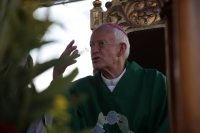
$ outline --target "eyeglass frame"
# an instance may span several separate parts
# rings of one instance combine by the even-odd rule
[[[86,51],[91,52],[91,50],[95,45],[96,43],[98,48],[99,49],[103,49],[106,45],[110,44],[108,42],[101,40],[98,41],[94,43],[91,43],[90,41],[90,48],[86,48],[85,47]],[[99,44],[102,43],[104,44]]]

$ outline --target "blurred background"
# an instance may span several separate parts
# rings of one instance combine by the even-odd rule
[[[42,63],[59,57],[66,47],[70,41],[74,39],[79,51],[81,55],[77,60],[77,63],[67,68],[64,74],[64,76],[71,72],[74,68],[78,68],[79,72],[75,79],[75,80],[86,76],[91,75],[93,70],[90,55],[91,54],[84,49],[89,46],[90,36],[92,32],[90,29],[90,11],[93,7],[92,0],[86,0],[84,1],[51,6],[53,7],[42,7],[37,9],[33,14],[34,18],[41,20],[45,20],[47,11],[49,12],[49,19],[55,23],[50,26],[42,40],[46,41],[51,40],[55,40],[55,42],[44,45],[38,49],[33,49],[30,53],[33,59],[35,65],[37,61],[37,63]],[[52,76],[53,68],[50,68],[42,74],[35,78],[33,82],[35,83],[38,92],[40,92],[47,88],[52,80]],[[102,7],[105,12],[105,4],[109,0],[102,0]]]

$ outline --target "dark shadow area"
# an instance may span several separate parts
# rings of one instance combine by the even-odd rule
[[[157,28],[153,29],[139,31],[135,31],[128,34],[128,36],[130,43],[130,54],[128,60],[129,61],[134,61],[138,63],[141,66],[145,68],[150,68],[159,70],[161,72],[166,75],[166,68],[165,49],[165,43],[164,28]]]

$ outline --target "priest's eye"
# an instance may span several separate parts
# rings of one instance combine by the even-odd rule
[[[99,41],[98,44],[99,48],[102,48],[107,44],[103,41]]]
[[[98,45],[96,47],[98,48],[100,48],[98,49],[104,48],[107,43],[103,41],[99,40],[101,41],[98,41],[94,43],[90,43],[90,48],[91,48],[95,47],[96,46],[94,45]]]
[[[90,48],[92,48],[95,44],[94,43],[90,43]]]

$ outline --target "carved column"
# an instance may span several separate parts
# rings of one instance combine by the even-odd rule
[[[200,1],[198,0],[187,0],[179,1],[181,0],[176,0],[177,12],[177,16],[175,21],[177,32],[178,34],[174,37],[178,40],[176,42],[179,48],[180,64],[180,86],[181,90],[180,94],[181,102],[181,110],[180,114],[181,116],[180,118],[182,131],[186,133],[200,133],[200,19],[199,15],[200,11]]]
[[[92,31],[98,27],[103,24],[103,18],[102,14],[103,16],[103,11],[101,7],[101,3],[102,5],[101,1],[97,0],[95,0],[93,3],[94,7],[91,11],[90,9],[90,17],[91,21],[90,19],[91,24],[89,25],[91,25],[91,29]]]
[[[165,34],[166,50],[167,77],[168,81],[168,88],[169,96],[168,94],[169,107],[170,127],[170,133],[178,133],[178,131],[180,128],[180,121],[179,117],[180,117],[179,113],[181,108],[180,105],[180,98],[179,91],[180,93],[179,78],[179,54],[178,56],[179,51],[177,46],[174,41],[175,40],[174,38],[175,34],[177,34],[174,29],[174,24],[173,22],[175,18],[174,10],[175,12],[174,5],[171,0],[170,1],[166,3],[162,10],[162,15],[165,20],[166,24]]]

